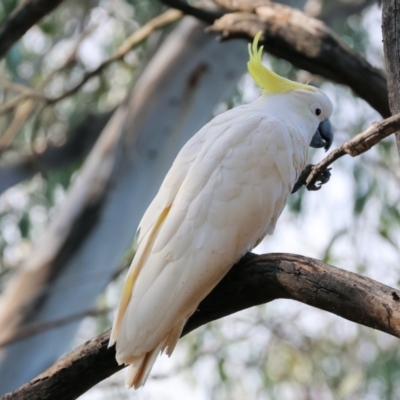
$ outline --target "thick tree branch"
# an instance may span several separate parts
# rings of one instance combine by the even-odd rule
[[[333,313],[354,322],[400,337],[400,291],[381,284],[371,279],[328,265],[316,260],[302,256],[286,254],[273,254],[257,256],[251,254],[245,256],[239,263],[235,265],[221,282],[203,301],[185,326],[183,335],[206,323],[250,307],[283,298],[296,300]],[[26,400],[47,399],[68,400],[75,399],[97,383],[121,369],[115,361],[115,349],[107,349],[109,331],[86,343],[64,357],[41,375],[15,391],[4,396],[2,400]]]
[[[242,37],[251,40],[260,29],[264,33],[261,42],[265,46],[265,50],[276,56],[287,60],[299,67],[337,82],[348,86],[362,98],[385,117],[391,116],[388,104],[386,81],[382,72],[372,66],[362,57],[346,45],[321,21],[309,17],[300,11],[278,4],[271,3],[271,5],[257,8],[255,14],[241,12],[229,14],[214,22],[210,30],[220,32],[224,38]]]
[[[385,75],[379,70],[370,65],[364,58],[351,49],[336,36],[334,32],[321,21],[307,16],[302,12],[280,4],[273,3],[259,6],[267,2],[263,0],[233,2],[235,6],[247,10],[226,14],[216,21],[207,30],[221,33],[223,39],[242,38],[251,41],[259,31],[264,32],[260,42],[266,51],[278,57],[285,59],[298,67],[345,85],[349,86],[355,93],[365,100],[383,116],[387,117],[391,115],[389,108]],[[227,0],[213,0],[219,4],[226,7],[233,1]],[[174,1],[174,7],[178,8],[185,12],[181,5],[182,1]],[[206,18],[202,20],[209,22]]]
[[[5,21],[1,24],[0,31],[0,59],[3,58],[10,48],[34,25],[38,22],[46,15],[53,11],[63,0],[28,0],[27,2],[23,2],[19,8]]]
[[[313,167],[309,175],[305,180],[305,184],[309,190],[315,190],[314,187],[321,187],[316,184],[322,172],[326,170],[332,163],[346,154],[355,157],[367,151],[382,140],[392,134],[400,130],[400,113],[394,116],[373,124],[366,130],[353,138],[334,150],[324,159],[320,163]]]

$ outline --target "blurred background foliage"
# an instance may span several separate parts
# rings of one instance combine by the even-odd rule
[[[384,400],[400,399],[400,351],[397,339],[301,304],[282,300],[251,309],[204,326],[181,340],[172,358],[159,360],[145,388],[137,392],[126,391],[123,386],[123,372],[116,374],[85,394],[84,399],[251,399],[303,400],[347,399]],[[99,0],[83,1],[71,0],[66,2],[29,31],[12,49],[0,64],[0,172],[28,158],[34,159],[49,147],[65,145],[75,129],[89,114],[110,111],[124,99],[138,74],[171,27],[157,32],[130,51],[120,60],[111,64],[69,96],[58,102],[50,101],[78,85],[87,72],[96,68],[116,51],[128,36],[164,9],[159,3],[148,0]],[[368,153],[355,159],[343,158],[334,164],[331,182],[318,193],[301,191],[292,196],[273,236],[260,245],[258,252],[292,252],[311,256],[340,267],[363,274],[392,286],[399,286],[400,266],[399,156],[391,138],[382,142]],[[41,170],[31,179],[8,189],[0,195],[0,291],[6,286],[8,279],[26,257],[54,214],[84,158],[55,169]],[[339,145],[381,117],[348,89],[295,69],[288,62],[267,56],[265,61],[281,74],[322,87],[334,102],[335,110],[332,119],[336,133],[335,145]],[[384,68],[379,5],[366,3],[364,9],[355,14],[344,12],[329,22],[343,40],[377,67]],[[111,327],[112,313],[104,313],[84,320],[71,348]],[[215,113],[254,99],[259,94],[249,76],[244,76],[232,100],[217,107]],[[99,309],[115,309],[123,280],[123,273],[113,281],[97,301]],[[3,0],[0,4],[0,20],[6,18],[20,3],[15,0]],[[326,9],[339,2],[314,0],[309,3],[323,15]],[[38,96],[22,99],[8,111],[5,107],[17,96],[22,96],[33,89]],[[310,156],[315,162],[324,155],[315,151]]]

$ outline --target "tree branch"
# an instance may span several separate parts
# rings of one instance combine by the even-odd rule
[[[87,116],[83,122],[74,128],[74,132],[67,134],[68,139],[62,146],[48,146],[40,153],[27,156],[12,164],[6,165],[0,167],[0,194],[9,188],[25,180],[30,179],[38,173],[46,173],[52,170],[62,168],[75,162],[81,161],[89,152],[92,148],[114,111],[114,110],[103,113]]]
[[[388,102],[388,96],[385,77],[383,73],[369,64],[365,59],[350,48],[336,36],[336,34],[321,21],[307,16],[302,12],[280,4],[272,3],[268,4],[263,0],[234,2],[235,6],[248,11],[242,11],[226,14],[209,26],[208,31],[220,32],[224,39],[243,38],[251,41],[259,31],[263,32],[260,43],[264,45],[266,51],[278,57],[293,63],[295,66],[348,86],[358,95],[365,100],[385,118],[391,115]],[[226,7],[233,1],[227,0],[213,0],[219,4]],[[185,12],[180,1],[174,1],[174,7],[178,8]],[[162,0],[166,4],[172,2]],[[204,18],[204,22],[210,22]]]
[[[76,313],[57,319],[49,321],[40,322],[36,322],[31,324],[24,325],[13,337],[8,340],[0,341],[0,348],[7,346],[11,344],[19,341],[28,337],[53,329],[57,328],[61,326],[70,324],[72,322],[81,320],[86,317],[94,317],[113,311],[107,307],[102,309],[92,309]]]
[[[182,18],[183,14],[179,11],[170,9],[149,21],[128,37],[116,51],[114,54],[105,60],[95,69],[85,73],[82,78],[75,86],[56,97],[47,97],[42,93],[40,91],[28,88],[20,94],[16,96],[4,104],[0,106],[0,115],[5,114],[11,111],[23,101],[29,98],[33,97],[44,102],[48,105],[52,105],[74,94],[80,90],[84,84],[94,77],[98,75],[107,67],[111,64],[122,59],[130,51],[144,40],[155,30],[177,21]],[[44,86],[46,86],[52,79],[46,79]]]
[[[334,267],[313,259],[297,255],[283,254],[272,254],[257,256],[249,253],[237,264],[232,269],[210,294],[204,299],[186,325],[182,335],[185,335],[200,326],[214,320],[250,307],[282,298],[296,300],[333,313],[354,322],[400,337],[400,292],[366,277]],[[45,399],[70,400],[75,399],[97,383],[121,369],[115,361],[115,348],[108,348],[109,331],[99,335],[65,356],[44,373],[15,391],[4,396],[2,400],[27,400]]]
[[[122,59],[127,53],[144,40],[155,30],[163,27],[182,18],[183,14],[177,10],[167,10],[166,12],[152,19],[127,38],[114,54],[104,61],[95,69],[85,73],[81,81],[72,88],[59,96],[54,98],[46,98],[45,101],[49,104],[53,104],[75,93],[89,80],[93,77],[99,74],[108,66],[114,62]]]
[[[64,0],[29,0],[29,1],[22,3],[20,7],[5,21],[2,24],[0,28],[0,59],[3,58],[10,48],[34,25],[38,22],[46,15],[53,11]]]
[[[373,124],[366,130],[353,138],[334,150],[324,159],[320,163],[313,167],[309,175],[305,180],[305,184],[309,190],[314,190],[312,189],[317,182],[322,171],[326,170],[332,163],[346,154],[355,157],[367,151],[382,140],[392,134],[400,130],[400,113],[394,116]]]
[[[225,14],[224,12],[208,10],[194,7],[190,5],[184,1],[178,0],[161,0],[162,3],[172,8],[178,9],[184,13],[184,14],[192,16],[201,20],[207,23],[212,24],[215,20],[219,18]]]

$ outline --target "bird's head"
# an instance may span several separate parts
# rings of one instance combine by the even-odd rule
[[[314,126],[318,127],[316,131],[313,135],[310,142],[310,147],[329,149],[332,143],[334,134],[329,118],[332,113],[333,107],[329,98],[319,89],[315,87],[290,80],[280,76],[267,68],[262,63],[262,56],[263,46],[258,47],[261,31],[255,37],[252,44],[249,44],[249,52],[250,58],[247,65],[250,73],[257,85],[260,86],[264,95],[268,95],[289,94],[288,101],[295,100],[298,114],[310,121],[312,121]]]

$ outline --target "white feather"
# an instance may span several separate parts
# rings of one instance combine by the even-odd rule
[[[260,101],[231,110],[218,116],[198,132],[181,150],[166,177],[159,191],[141,221],[137,253],[131,265],[109,344],[116,342],[117,359],[119,363],[133,364],[127,378],[127,385],[137,387],[143,384],[158,353],[164,349],[171,354],[185,323],[201,301],[218,283],[228,271],[230,267],[257,244],[268,232],[272,232],[294,184],[306,161],[308,144],[315,129],[315,121],[305,122],[296,114],[286,115],[283,122],[280,113],[287,98],[279,106],[264,97]],[[296,148],[292,145],[295,138]]]

